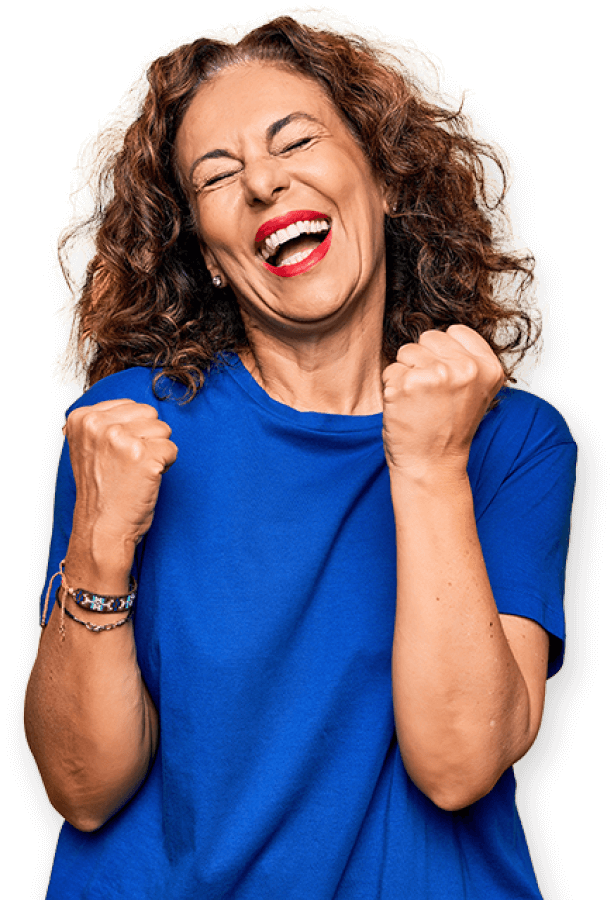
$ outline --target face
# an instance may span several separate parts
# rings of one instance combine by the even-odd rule
[[[178,131],[176,147],[179,168],[190,197],[207,267],[233,288],[247,325],[300,333],[335,325],[365,307],[383,309],[385,289],[384,216],[387,207],[383,193],[362,150],[322,88],[313,80],[270,64],[250,63],[226,70],[199,89]]]

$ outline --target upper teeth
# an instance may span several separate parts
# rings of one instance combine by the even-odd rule
[[[298,237],[302,234],[318,233],[328,231],[330,227],[329,223],[324,220],[309,220],[292,223],[286,228],[277,230],[266,238],[261,248],[261,253],[265,261],[273,255],[281,244]]]

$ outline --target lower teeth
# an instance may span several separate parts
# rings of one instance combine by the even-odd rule
[[[302,261],[308,257],[313,251],[309,250],[297,253],[289,257],[281,263],[278,267],[282,267],[295,264]]]

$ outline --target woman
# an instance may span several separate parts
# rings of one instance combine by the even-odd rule
[[[462,116],[437,108],[399,69],[361,41],[310,29],[285,17],[255,30],[234,46],[201,39],[152,65],[149,92],[102,184],[112,186],[77,311],[78,341],[86,359],[89,389],[69,412],[59,472],[41,643],[26,699],[26,732],[51,800],[65,818],[47,897],[287,898],[540,897],[515,805],[512,765],[534,743],[542,714],[545,679],[562,665],[562,595],[576,448],[562,418],[542,400],[508,387],[513,367],[538,336],[524,299],[532,260],[504,250],[497,203],[488,196],[484,162],[498,157],[471,137]]]

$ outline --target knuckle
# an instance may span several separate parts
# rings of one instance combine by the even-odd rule
[[[410,370],[404,365],[400,363],[393,363],[385,370],[383,378],[383,393],[387,399],[394,397],[402,389],[406,376],[410,374]]]
[[[135,464],[141,464],[146,458],[147,454],[143,441],[136,439],[131,439],[128,444],[126,449],[129,460]]]
[[[87,419],[94,407],[78,407],[69,414],[66,421],[67,427],[70,427],[74,429],[80,427]]]
[[[158,412],[156,408],[149,404],[135,404],[139,416],[154,419],[158,419]]]
[[[116,422],[112,422],[106,427],[105,434],[107,441],[113,445],[118,445],[122,442],[123,432],[122,426]]]
[[[435,382],[442,385],[448,383],[450,379],[450,374],[448,365],[441,360],[435,360],[430,367],[430,374]]]
[[[441,332],[434,329],[427,329],[421,333],[419,337],[418,342],[424,344],[429,344],[437,339]]]
[[[447,328],[446,333],[451,336],[454,334],[462,334],[471,333],[478,334],[474,330],[463,324],[459,323],[454,323]]]
[[[457,366],[462,383],[469,383],[478,380],[480,373],[480,367],[474,358],[466,356],[462,360],[460,366]]]
[[[396,358],[398,362],[403,363],[408,361],[412,358],[414,351],[416,345],[412,343],[408,343],[401,346],[396,354]]]
[[[100,432],[103,418],[103,414],[94,407],[92,407],[85,411],[80,424],[82,430],[87,437],[94,440]]]

